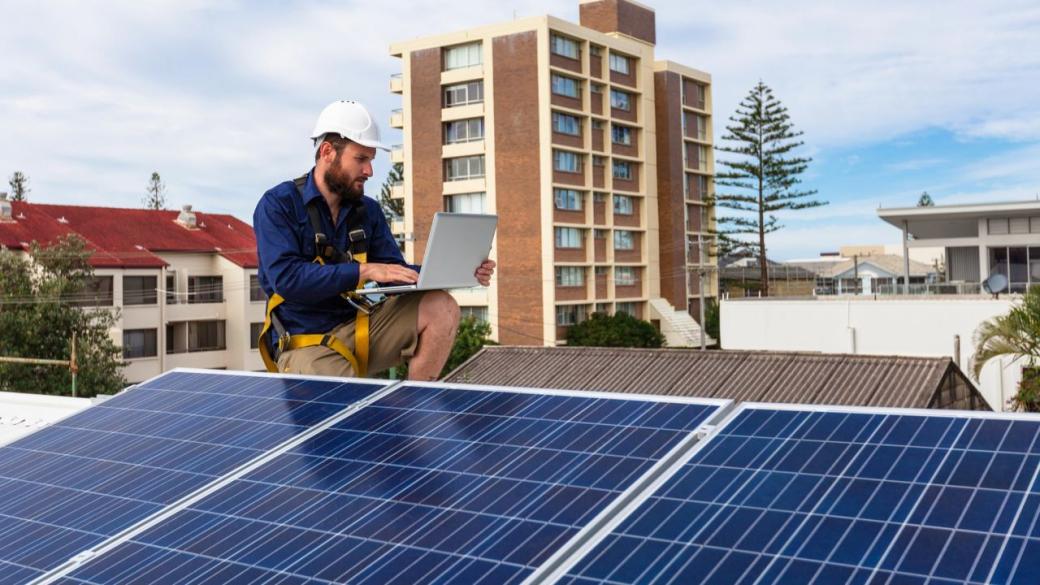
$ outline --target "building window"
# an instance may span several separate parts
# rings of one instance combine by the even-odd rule
[[[85,283],[83,290],[76,293],[63,294],[62,299],[72,306],[88,307],[99,306],[112,306],[114,303],[113,286],[114,276],[94,276]]]
[[[601,57],[602,48],[597,45],[590,45],[590,55],[599,57],[600,55]]]
[[[189,304],[214,303],[223,302],[223,288],[221,276],[190,276],[188,280]]]
[[[585,305],[565,305],[556,307],[556,320],[558,326],[570,326],[585,321],[587,310]]]
[[[462,213],[481,214],[485,213],[485,208],[486,192],[475,192],[473,193],[465,193],[445,196],[445,211],[452,213]]]
[[[579,99],[580,85],[578,81],[572,78],[566,77],[561,75],[553,74],[551,77],[551,89],[552,93],[563,96]]]
[[[123,305],[154,305],[158,303],[157,296],[157,276],[123,276]]]
[[[704,142],[707,138],[707,117],[700,115],[695,115],[696,124],[695,131],[695,138]]]
[[[553,111],[552,116],[552,121],[553,131],[558,133],[571,135],[580,136],[581,132],[581,123],[578,117]]]
[[[698,170],[705,172],[708,170],[708,164],[709,150],[707,146],[702,145],[698,145]]]
[[[630,71],[630,58],[611,52],[609,59],[609,67],[611,71],[624,75],[629,75]]]
[[[567,151],[554,149],[553,154],[554,166],[554,170],[564,172],[579,173],[582,171],[581,162],[581,155]]]
[[[176,285],[176,275],[175,271],[167,271],[165,282],[165,288],[166,304],[177,304]]]
[[[214,351],[226,349],[226,340],[225,336],[226,322],[223,320],[214,320],[210,321],[192,321],[188,322],[188,352]]]
[[[250,324],[250,330],[249,334],[250,344],[250,349],[258,349],[259,345],[258,346],[259,337],[262,331],[263,326],[263,322],[255,322]]]
[[[471,317],[481,322],[485,323],[489,323],[488,310],[487,306],[464,306],[460,308],[461,317],[464,318]]]
[[[615,314],[619,314],[623,313],[635,318],[638,318],[637,311],[637,307],[636,303],[632,302],[617,302],[615,309]]]
[[[631,107],[631,95],[628,93],[613,89],[610,90],[611,107],[617,109],[625,111],[630,111]]]
[[[614,233],[614,250],[634,250],[634,239],[633,232],[625,230],[616,230]]]
[[[445,86],[443,90],[443,95],[444,107],[448,108],[483,102],[483,80],[469,82]]]
[[[620,195],[614,195],[613,201],[614,203],[614,213],[622,215],[632,215],[634,211],[633,201],[631,197]]]
[[[582,207],[582,194],[578,191],[570,189],[557,189],[554,189],[554,202],[557,209],[565,210],[580,211]]]
[[[594,238],[597,239],[601,239],[605,240],[607,237],[607,230],[599,229],[595,229],[594,232]]]
[[[171,323],[166,324],[166,353],[169,354],[175,353],[175,326]]]
[[[590,90],[592,93],[601,94],[603,93],[604,87],[602,84],[596,83],[592,83],[590,86]]]
[[[585,269],[582,267],[574,267],[568,266],[566,267],[556,267],[555,272],[556,286],[561,287],[577,287],[584,286],[584,281]]]
[[[157,329],[134,329],[132,330],[124,330],[123,335],[123,355],[124,359],[129,359],[151,357],[157,357]]]
[[[554,227],[555,235],[555,246],[559,248],[578,249],[582,248],[582,237],[581,230],[576,228]]]
[[[697,194],[699,199],[705,199],[708,195],[708,177],[703,175],[697,175],[696,178],[697,190]]]
[[[605,204],[606,195],[605,193],[595,192],[593,198],[594,204]]]
[[[443,49],[443,62],[445,71],[476,66],[482,64],[482,47],[480,42],[475,42]]]
[[[448,144],[463,143],[484,140],[484,118],[473,118],[471,119],[451,121],[443,123],[444,133],[444,144]]]
[[[249,275],[250,297],[250,302],[261,302],[266,301],[266,296],[261,287],[259,282],[258,275]]]
[[[615,269],[615,286],[631,286],[637,284],[638,280],[637,268],[625,266],[617,266]]]
[[[614,124],[612,127],[612,142],[621,145],[632,145],[632,129],[626,126],[622,126]]]
[[[572,59],[579,59],[580,55],[578,42],[572,39],[556,34],[551,34],[551,51],[555,54]]]
[[[613,177],[617,179],[628,180],[632,180],[632,163],[624,161],[613,161]]]
[[[602,120],[594,119],[592,121],[592,128],[596,130],[600,130],[604,128],[604,123]]]
[[[444,164],[445,181],[455,181],[482,178],[485,174],[485,159],[484,155],[472,156],[445,159]]]

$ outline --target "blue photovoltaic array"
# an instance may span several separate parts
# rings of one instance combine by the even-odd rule
[[[665,402],[556,393],[528,393],[416,384],[400,388],[229,485],[68,574],[71,583],[146,583],[190,577],[195,582],[246,583],[331,583],[406,584],[431,583],[500,584],[520,582],[668,452],[719,409],[720,401]]]
[[[1040,417],[978,417],[946,413],[933,415],[806,410],[753,407],[742,410],[568,572],[559,584],[637,583],[801,584],[808,583],[894,584],[905,585],[971,583],[1040,584],[1040,532],[1036,478],[1040,462]]]
[[[382,388],[382,384],[201,373],[173,372],[157,378],[0,449],[0,583],[23,583],[61,565],[71,557],[98,544],[321,421]]]

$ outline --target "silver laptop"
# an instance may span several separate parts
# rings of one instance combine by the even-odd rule
[[[479,285],[474,273],[483,260],[488,258],[497,226],[497,215],[448,213],[438,212],[434,217],[417,284],[365,288],[359,291],[365,294],[378,293],[385,294],[415,291],[474,287]]]

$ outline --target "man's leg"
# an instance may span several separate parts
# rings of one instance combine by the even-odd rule
[[[453,297],[444,291],[431,291],[424,295],[419,305],[417,325],[418,343],[414,354],[408,364],[409,380],[436,380],[449,356],[455,338],[460,317],[460,311],[457,303]]]

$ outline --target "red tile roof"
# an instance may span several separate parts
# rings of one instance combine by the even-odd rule
[[[257,268],[255,235],[251,226],[229,215],[195,212],[198,229],[188,229],[176,222],[179,212],[175,211],[41,204],[11,201],[13,222],[0,222],[0,245],[24,251],[33,240],[47,245],[66,233],[76,233],[84,238],[93,252],[90,261],[94,267],[113,268],[140,268],[161,267],[168,264],[156,254],[166,252],[217,253],[243,268]]]

